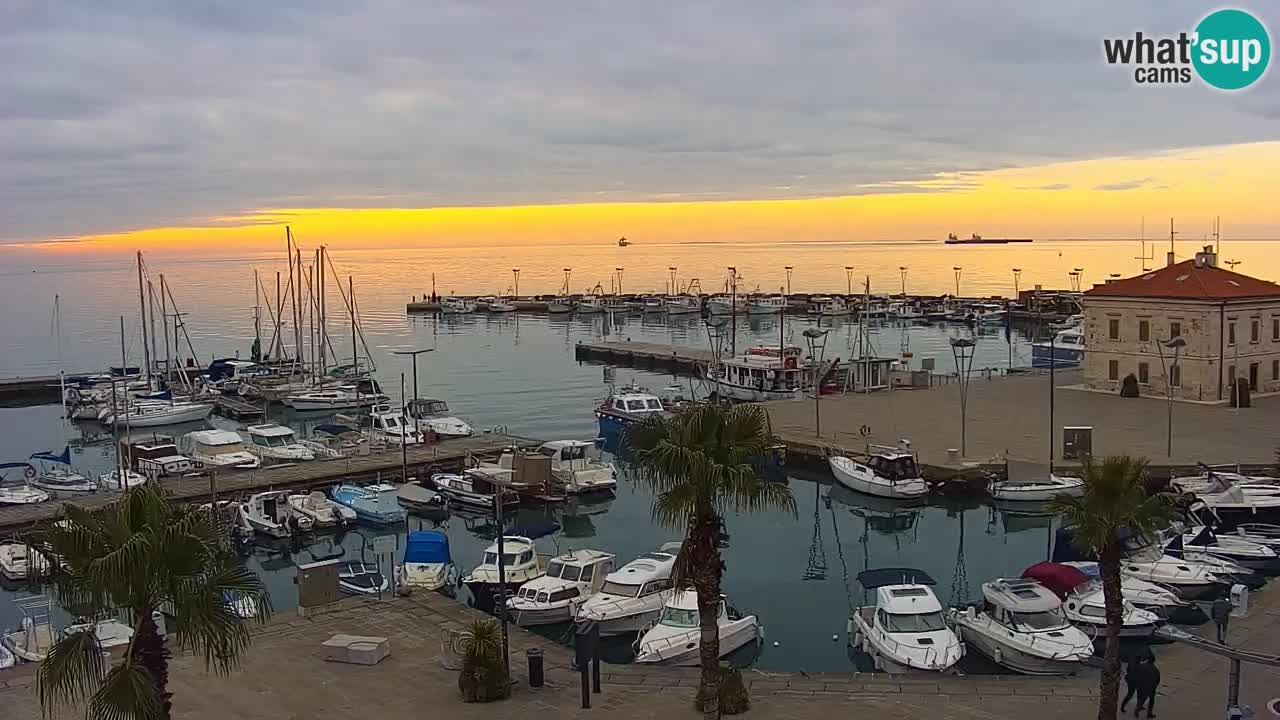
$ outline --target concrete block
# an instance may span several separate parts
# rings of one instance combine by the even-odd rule
[[[376,665],[391,653],[389,640],[383,637],[336,634],[322,644],[324,660],[364,665]]]

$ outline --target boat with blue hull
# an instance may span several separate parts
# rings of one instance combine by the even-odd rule
[[[1037,342],[1032,345],[1032,367],[1047,369],[1053,367],[1063,368],[1080,366],[1086,349],[1083,332],[1078,328],[1058,331],[1052,340],[1047,342]]]
[[[606,448],[615,448],[620,445],[628,427],[648,417],[666,415],[668,410],[662,399],[633,384],[612,391],[608,397],[595,411],[599,428],[599,436]]]
[[[334,501],[355,511],[358,521],[381,525],[403,522],[407,516],[407,512],[399,503],[396,485],[378,484],[365,487],[347,484],[341,484],[334,488],[331,495]]]

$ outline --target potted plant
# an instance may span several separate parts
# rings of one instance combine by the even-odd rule
[[[463,665],[459,678],[459,688],[465,702],[488,702],[505,698],[509,695],[510,687],[502,656],[501,635],[497,622],[493,620],[473,620],[461,634],[460,642],[463,658]]]

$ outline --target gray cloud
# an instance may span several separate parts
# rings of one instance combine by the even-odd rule
[[[1154,182],[1158,179],[1152,176],[1148,176],[1143,178],[1104,184],[1095,185],[1092,190],[1099,191],[1123,191],[1137,189]]]
[[[1036,186],[1018,186],[1017,189],[1022,190],[1056,191],[1068,189],[1071,187],[1069,183],[1055,183],[1051,184],[1048,184]]]
[[[1049,5],[1001,0],[952,7],[918,1],[818,0],[788,5],[762,0],[632,3],[439,0],[426,4],[376,0],[356,5],[329,0],[276,0],[272,2],[11,0],[0,11],[0,240],[54,237],[177,223],[197,223],[267,207],[482,205],[596,200],[759,198],[938,190],[940,175],[1032,164],[1200,145],[1277,139],[1280,87],[1274,72],[1247,94],[1220,94],[1201,87],[1138,88],[1127,70],[1103,63],[1101,39],[1134,32],[1169,33],[1188,28],[1204,13],[1199,2]],[[1280,28],[1280,11],[1268,9],[1263,20]]]

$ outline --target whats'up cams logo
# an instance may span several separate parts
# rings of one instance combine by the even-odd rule
[[[1203,18],[1192,33],[1183,32],[1175,37],[1149,37],[1138,31],[1133,38],[1103,39],[1106,62],[1112,65],[1136,65],[1133,74],[1135,82],[1142,84],[1186,84],[1192,82],[1193,72],[1207,85],[1223,90],[1238,90],[1250,86],[1263,76],[1268,65],[1271,51],[1270,37],[1265,26],[1250,13],[1236,9],[1220,9]]]

